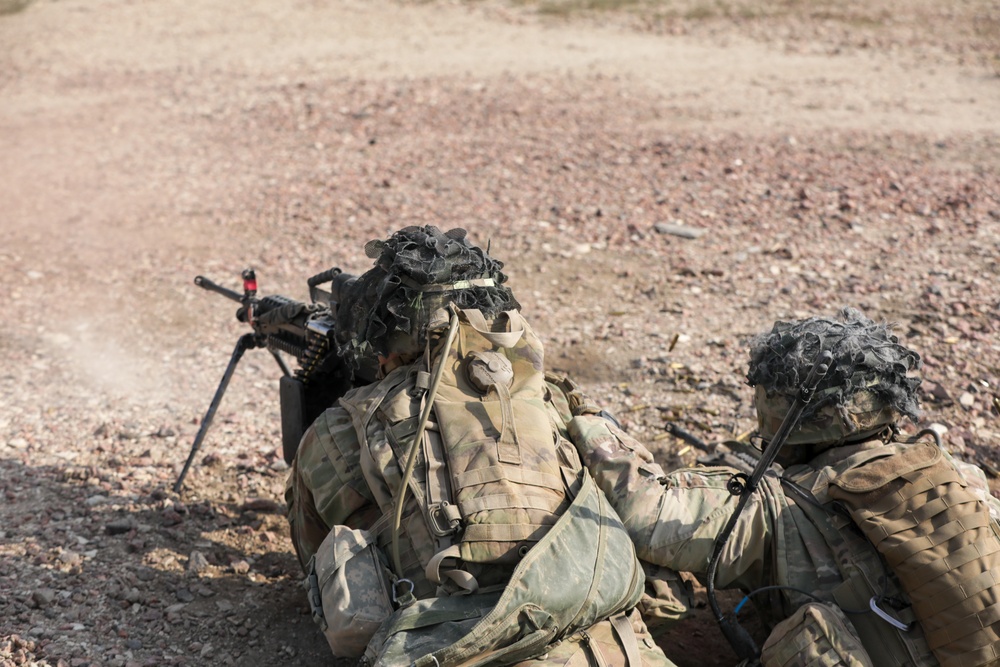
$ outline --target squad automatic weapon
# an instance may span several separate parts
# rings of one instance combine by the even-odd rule
[[[224,287],[200,275],[194,278],[194,284],[207,290],[215,292],[241,304],[235,315],[238,320],[249,325],[252,330],[238,339],[231,358],[197,433],[186,461],[172,489],[179,493],[185,477],[201,445],[238,363],[246,351],[255,348],[265,348],[274,357],[282,373],[279,384],[282,431],[282,447],[284,460],[291,464],[303,432],[313,420],[353,386],[353,375],[336,353],[335,332],[336,311],[342,295],[356,278],[335,267],[307,279],[311,303],[301,302],[278,294],[258,297],[256,275],[252,267],[243,271],[243,294]],[[283,354],[294,358],[297,363],[294,372],[286,363]],[[328,290],[320,289],[327,283],[331,284]]]

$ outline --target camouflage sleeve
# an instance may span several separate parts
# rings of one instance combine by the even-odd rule
[[[701,576],[706,573],[717,536],[721,533],[736,505],[737,499],[726,490],[726,483],[735,471],[728,468],[683,469],[666,475],[646,448],[605,419],[586,415],[572,419],[569,426],[571,438],[585,463],[629,530],[640,558],[651,563]],[[733,531],[719,565],[716,582],[719,587],[755,588],[765,582],[774,523],[766,495],[774,490],[768,480],[748,503]]]
[[[548,371],[545,375],[546,389],[546,404],[553,423],[557,424],[561,434],[568,438],[567,428],[570,421],[575,415],[592,414],[607,414],[586,394],[580,389],[579,385],[568,377]]]
[[[335,407],[324,412],[307,430],[301,441],[286,484],[285,494],[291,537],[303,568],[334,525],[344,525],[353,529],[369,527],[380,515],[361,472],[359,440],[348,413],[343,408]]]
[[[545,377],[546,387],[546,406],[550,419],[564,437],[568,437],[566,426],[573,417],[564,378],[547,372]]]

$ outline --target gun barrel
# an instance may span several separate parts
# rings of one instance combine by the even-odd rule
[[[242,302],[244,296],[233,290],[223,287],[199,274],[194,279],[194,283],[198,286],[210,291],[218,293],[236,302]]]
[[[665,430],[681,440],[705,452],[711,452],[712,448],[705,442],[673,422],[667,422],[665,425]]]

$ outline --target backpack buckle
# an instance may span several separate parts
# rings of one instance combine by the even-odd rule
[[[461,514],[456,506],[446,501],[433,504],[428,507],[428,524],[431,531],[436,537],[443,537],[457,533],[461,527]]]
[[[416,601],[414,593],[415,586],[412,580],[404,578],[400,578],[393,582],[392,587],[392,601],[399,608],[404,608],[409,606]],[[401,587],[409,587],[401,592]]]

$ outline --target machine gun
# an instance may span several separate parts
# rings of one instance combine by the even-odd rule
[[[344,366],[336,352],[334,339],[336,311],[342,294],[357,278],[335,267],[307,279],[311,303],[305,303],[280,295],[258,297],[256,276],[252,267],[243,270],[243,294],[221,286],[202,276],[195,277],[194,283],[200,287],[220,294],[241,304],[235,315],[238,320],[249,325],[253,331],[239,337],[228,365],[197,433],[186,461],[173,487],[174,492],[179,493],[186,475],[212,421],[235,369],[247,349],[266,348],[276,360],[282,372],[279,384],[283,457],[290,465],[295,455],[299,441],[308,425],[354,385],[351,369]],[[298,367],[292,372],[280,353],[294,357]],[[326,283],[330,283],[329,291],[319,288]]]

